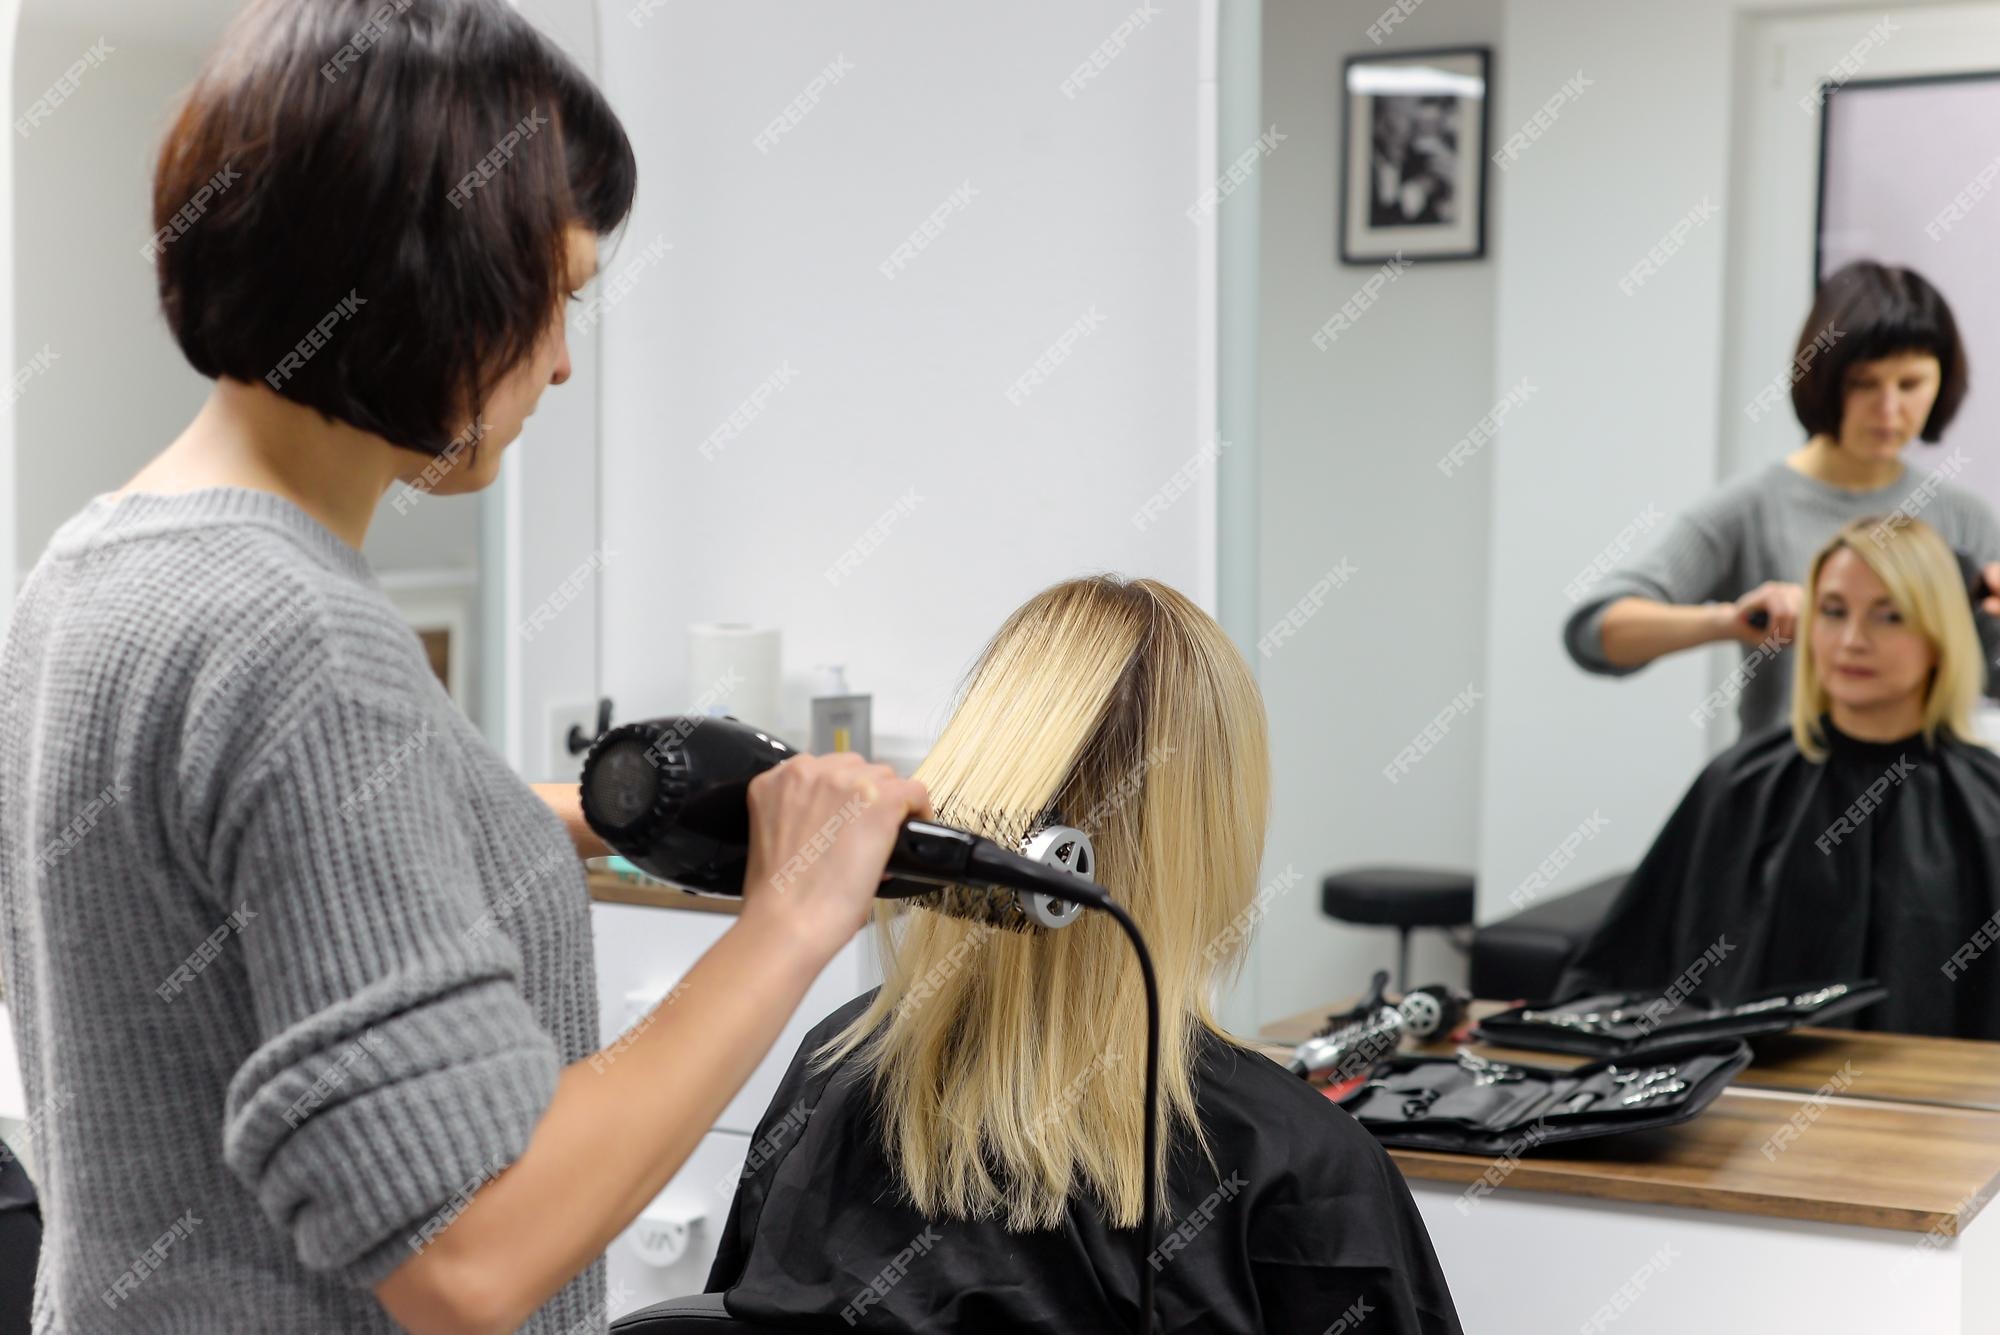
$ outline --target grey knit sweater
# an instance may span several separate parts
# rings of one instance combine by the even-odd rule
[[[1640,669],[1612,666],[1601,650],[1604,608],[1621,597],[1636,596],[1672,604],[1732,601],[1768,580],[1804,584],[1812,557],[1847,521],[1901,511],[1935,527],[1948,545],[1982,563],[2000,560],[2000,522],[1983,500],[1946,478],[1962,455],[1948,455],[1937,472],[1907,464],[1900,479],[1886,487],[1860,492],[1835,488],[1778,463],[1730,482],[1666,524],[1642,556],[1601,576],[1587,570],[1576,583],[1585,599],[1564,624],[1564,642],[1574,662],[1590,672],[1622,676]],[[1794,661],[1790,647],[1771,657],[1744,645],[1741,668],[1710,701],[1689,700],[1689,717],[1712,714],[1734,696],[1742,737],[1787,719]],[[2000,695],[2000,672],[1990,666],[2000,649],[2000,621],[1980,613],[1975,618],[1988,666],[1988,693]]]
[[[60,528],[26,583],[0,656],[0,958],[24,1071],[45,1226],[36,1332],[359,1332],[396,1330],[369,1290],[453,1219],[476,1189],[522,1153],[563,1068],[597,1046],[597,1006],[584,873],[560,818],[493,752],[451,702],[361,554],[294,504],[269,492],[218,486],[180,494],[99,495]],[[535,1332],[602,1332],[607,1325],[601,1257],[524,1327]]]

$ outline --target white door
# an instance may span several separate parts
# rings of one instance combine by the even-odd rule
[[[1787,398],[1780,412],[1746,412],[1773,378],[1786,374],[1813,296],[1812,259],[1817,216],[1821,114],[1814,94],[1822,81],[1846,69],[1851,82],[2000,69],[2000,3],[1857,10],[1837,15],[1762,18],[1747,25],[1739,88],[1738,145],[1732,188],[1730,293],[1721,460],[1725,475],[1737,475],[1780,457],[1802,441]],[[1949,183],[1918,207],[1929,218],[2000,152],[2000,124],[1981,127],[1939,126],[1937,138],[1909,144],[1904,159],[1884,166],[1885,179],[1907,180],[1921,174]],[[1892,252],[1871,256],[1926,272],[1968,233],[1930,238],[1919,232]],[[1976,441],[1976,390],[1953,432]],[[1982,293],[1945,291],[1954,305],[1996,301],[1991,285]],[[1994,485],[1971,484],[2000,504],[2000,456],[1994,456]],[[1990,394],[1989,421],[2000,421],[2000,394]],[[1837,264],[1846,254],[1836,243],[1827,252]],[[1943,144],[1951,144],[1949,161],[1938,157]],[[2000,199],[1986,206],[2000,220]]]
[[[1818,227],[1822,84],[2000,70],[2000,3],[1976,3],[1758,19],[1745,27],[1738,90],[1737,142],[1734,169],[1720,462],[1725,476],[1739,476],[1784,456],[1803,440],[1788,395],[1793,356],[1813,300],[1815,231]],[[1915,269],[1935,281],[1953,307],[1971,356],[1973,388],[1940,449],[1912,445],[1905,456],[1920,466],[1942,468],[1956,447],[1968,461],[1952,476],[2000,509],[2000,456],[1989,447],[2000,431],[2000,393],[1986,388],[2000,359],[2000,286],[1992,282],[1993,239],[2000,230],[2000,197],[1971,207],[1972,225],[1930,229],[1925,225],[2000,157],[2000,124],[1939,124],[1886,146],[1881,166],[1884,188],[1901,194],[1884,205],[1908,220],[1908,226],[1867,238],[1866,257]],[[1829,269],[1860,256],[1854,237],[1823,237]],[[1989,740],[2000,739],[2000,711],[1984,707],[1979,727]],[[1732,740],[1727,729],[1710,733],[1718,750]]]

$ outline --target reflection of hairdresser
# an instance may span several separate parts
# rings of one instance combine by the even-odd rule
[[[1565,644],[1579,667],[1609,675],[1625,675],[1668,653],[1731,639],[1756,648],[1748,655],[1739,708],[1741,736],[1767,728],[1783,719],[1792,675],[1755,661],[1781,652],[1796,633],[1801,595],[1797,583],[1813,553],[1847,522],[1867,514],[1919,514],[1959,553],[1969,581],[1982,567],[1991,588],[2000,588],[2000,525],[1988,505],[1946,478],[1957,468],[1949,462],[1937,473],[1903,463],[1900,452],[1913,437],[1936,443],[1967,392],[1967,364],[1953,317],[1943,297],[1917,273],[1863,261],[1828,277],[1800,334],[1790,398],[1809,439],[1784,459],[1724,486],[1677,518],[1643,557],[1607,576],[1565,624]],[[2000,649],[2000,598],[1986,598],[1976,622],[1989,659]]]
[[[1800,623],[1792,722],[1748,737],[1707,765],[1564,978],[1558,994],[1664,988],[1703,956],[1721,961],[1699,984],[1704,997],[1733,1002],[1812,982],[1873,976],[1888,985],[1890,996],[1856,1015],[1857,1028],[2000,1039],[2000,955],[1982,959],[1986,928],[2000,904],[2000,757],[1969,739],[1968,719],[1985,671],[1958,565],[1929,525],[1883,518],[1849,524],[1810,565]]]
[[[1220,1029],[1210,1007],[1211,987],[1237,967],[1256,911],[1269,788],[1265,711],[1245,660],[1212,619],[1168,586],[1094,577],[1053,586],[1016,611],[985,650],[937,744],[917,770],[942,820],[1015,844],[1053,813],[1092,836],[1100,882],[1127,906],[1150,942],[1162,995],[1162,1245],[1155,1251],[1161,1331],[1318,1332],[1356,1310],[1382,1335],[1440,1335],[1461,1330],[1423,1222],[1397,1169],[1373,1138],[1314,1088]],[[885,985],[833,1012],[802,1044],[752,1143],[782,1147],[753,1161],[739,1188],[709,1281],[735,1314],[778,1325],[869,1331],[1100,1332],[1132,1329],[1141,1281],[1133,1240],[1142,1202],[1144,998],[1128,944],[1111,919],[1090,913],[1059,931],[1014,932],[922,909],[878,911],[885,933]]]

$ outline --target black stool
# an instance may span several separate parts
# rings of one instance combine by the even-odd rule
[[[1322,911],[1328,917],[1351,924],[1395,926],[1399,932],[1397,987],[1399,992],[1407,992],[1410,931],[1420,927],[1457,928],[1470,926],[1474,919],[1474,877],[1469,873],[1451,870],[1377,866],[1356,868],[1328,874],[1322,882]]]

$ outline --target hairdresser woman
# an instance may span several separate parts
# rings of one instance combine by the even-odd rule
[[[252,0],[192,87],[161,151],[153,193],[159,291],[169,332],[215,390],[190,426],[117,491],[99,495],[61,527],[24,587],[0,660],[0,955],[31,1105],[45,1222],[36,1329],[99,1332],[603,1331],[605,1248],[673,1174],[756,1065],[823,964],[863,924],[896,827],[930,808],[921,786],[851,756],[792,759],[750,786],[753,844],[744,914],[659,1009],[601,1054],[582,854],[601,850],[579,820],[574,787],[531,791],[453,708],[359,552],[373,512],[397,479],[460,495],[488,486],[544,388],[570,376],[562,317],[635,193],[633,152],[603,97],[503,0]],[[766,875],[830,823],[833,843],[780,897]],[[181,234],[170,220],[225,169],[236,175]],[[344,69],[331,63],[367,24],[374,40]]]
[[[1899,512],[1925,519],[1958,554],[1968,576],[1984,573],[1988,587],[2000,591],[2000,522],[1985,503],[1948,479],[1959,465],[1946,461],[1936,472],[1904,463],[1902,453],[1913,438],[1939,442],[1967,392],[1967,362],[1951,310],[1938,290],[1912,271],[1862,260],[1840,269],[1823,283],[1799,336],[1790,400],[1808,439],[1782,460],[1729,483],[1674,520],[1644,556],[1605,578],[1565,624],[1564,642],[1575,663],[1591,672],[1624,676],[1665,655],[1717,641],[1772,648],[1746,654],[1738,711],[1744,737],[1785,719],[1792,677],[1789,661],[1768,664],[1797,634],[1803,573],[1819,548],[1856,517]],[[2000,650],[2000,597],[1975,603],[1977,628],[1989,662]],[[2000,674],[1987,689],[2000,694]]]

